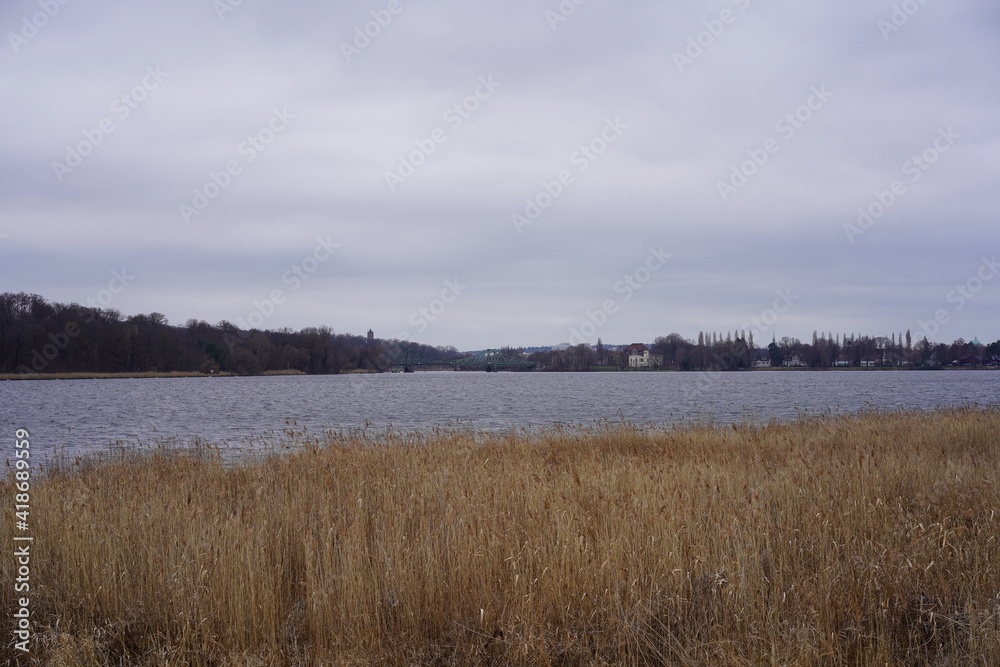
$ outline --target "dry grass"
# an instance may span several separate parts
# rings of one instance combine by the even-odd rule
[[[1000,411],[958,409],[931,413],[875,414],[767,425],[649,431],[628,426],[504,436],[440,432],[423,437],[364,433],[328,438],[290,433],[302,446],[294,453],[231,465],[209,449],[65,464],[36,482],[33,498],[35,662],[62,665],[483,664],[508,665],[997,665],[1000,656]],[[0,558],[2,581],[12,582],[13,558]],[[0,593],[4,609],[14,609],[12,585]],[[14,496],[8,479],[3,497]]]

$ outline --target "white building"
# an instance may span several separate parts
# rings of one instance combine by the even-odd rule
[[[792,354],[785,358],[784,365],[786,367],[805,367],[806,363],[802,360],[798,354]]]
[[[661,355],[653,355],[647,347],[642,344],[633,344],[626,347],[625,354],[627,355],[629,368],[654,368],[659,367],[662,361]]]

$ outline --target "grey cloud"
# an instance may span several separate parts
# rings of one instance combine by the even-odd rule
[[[11,101],[0,112],[6,132],[0,159],[0,227],[3,288],[38,292],[53,300],[82,300],[122,261],[145,270],[113,306],[127,312],[163,312],[173,321],[234,319],[281,282],[283,272],[310,251],[314,238],[330,234],[342,247],[266,324],[297,328],[325,323],[345,332],[408,333],[427,342],[468,348],[565,342],[571,325],[614,293],[615,281],[641,263],[648,246],[663,244],[675,257],[600,330],[605,342],[625,342],[674,331],[693,338],[700,329],[734,329],[769,305],[775,289],[793,287],[803,298],[775,326],[777,334],[808,338],[813,329],[881,333],[906,329],[943,306],[949,290],[974,272],[983,253],[997,251],[995,168],[997,137],[997,10],[990,2],[928,3],[885,40],[877,22],[891,16],[893,2],[848,2],[815,7],[790,2],[690,3],[675,7],[647,1],[623,5],[590,0],[552,30],[546,13],[559,3],[408,2],[349,63],[342,50],[389,3],[264,5],[244,2],[220,20],[209,2],[68,4],[15,53],[6,40],[0,49],[0,87]],[[997,283],[988,283],[940,336],[997,339]],[[470,286],[443,316],[419,333],[407,320],[445,281],[458,276]],[[843,228],[898,178],[907,190],[852,245]],[[614,116],[629,124],[620,139],[582,171],[570,158]],[[448,136],[393,193],[384,176],[439,127]],[[574,180],[520,235],[510,220],[566,169]],[[939,128],[951,126],[962,137],[915,181],[904,173],[904,164],[932,144]],[[717,187],[771,137],[781,146],[724,202]],[[108,117],[115,128],[60,182],[52,167]],[[826,86],[835,94],[788,138],[774,124],[806,101],[813,86]],[[454,129],[443,115],[491,74],[503,85]],[[170,75],[123,119],[110,106],[157,65]],[[266,128],[273,109],[286,107],[296,118],[250,161],[239,146]],[[240,169],[188,224],[179,212],[232,160]],[[38,4],[18,1],[0,9],[2,33],[16,32]],[[701,53],[680,73],[674,55],[685,52],[689,38],[702,41]],[[710,33],[724,9],[735,18],[718,36]]]

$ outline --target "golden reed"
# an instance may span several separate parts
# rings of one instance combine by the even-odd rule
[[[232,463],[208,446],[186,451],[167,448],[53,465],[32,486],[34,665],[286,665],[449,664],[533,665],[1000,665],[1000,410],[963,408],[925,413],[876,413],[753,426],[649,429],[626,425],[501,435],[440,431],[422,436],[366,432],[318,437],[296,429],[285,434],[296,445],[289,452]],[[0,557],[2,582],[14,581],[14,559]],[[5,610],[16,606],[12,584],[0,593]],[[17,660],[8,637],[0,662]],[[2,496],[13,498],[13,478],[7,475]]]

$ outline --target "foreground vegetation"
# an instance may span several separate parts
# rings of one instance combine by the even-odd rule
[[[32,498],[34,662],[64,665],[147,664],[357,664],[996,665],[1000,656],[1000,410],[957,409],[930,413],[878,413],[768,425],[650,430],[627,425],[497,436],[443,431],[424,436],[362,433],[317,437],[298,430],[287,434],[299,447],[290,453],[232,464],[209,447],[61,463],[36,482]],[[0,558],[3,581],[13,581],[13,559]],[[2,586],[3,608],[14,609],[12,586]],[[0,660],[13,658],[9,644]],[[13,498],[10,479],[2,491]]]

